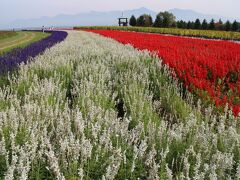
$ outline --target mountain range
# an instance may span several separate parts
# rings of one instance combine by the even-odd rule
[[[89,26],[93,25],[97,26],[102,25],[117,25],[117,18],[122,16],[130,18],[132,14],[137,17],[143,14],[149,14],[155,19],[157,12],[151,10],[144,7],[138,9],[119,11],[112,11],[104,12],[92,11],[85,13],[81,13],[73,15],[63,14],[58,15],[53,17],[47,17],[47,16],[35,19],[20,19],[16,20],[11,23],[2,25],[0,24],[1,29],[24,28],[32,28],[45,26],[46,27],[54,26],[55,27],[61,27],[84,26]],[[180,9],[170,9],[169,11],[173,13],[176,16],[177,20],[194,21],[198,18],[201,20],[206,19],[209,21],[212,19],[219,20],[220,18],[224,21],[229,20],[233,21],[235,19],[228,17],[224,17],[217,15],[213,15],[203,14],[192,10]]]
[[[207,21],[211,21],[209,20],[214,19],[216,21],[218,21],[220,19],[223,21],[228,21],[226,20],[234,21],[235,19],[231,17],[226,17],[218,15],[210,14],[205,14],[188,9],[180,9],[174,8],[176,9],[170,9],[169,11],[175,15],[177,20],[191,21],[195,21],[197,18],[201,20],[206,19]],[[239,18],[236,20],[240,20]]]

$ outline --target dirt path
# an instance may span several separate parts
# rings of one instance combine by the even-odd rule
[[[4,42],[0,42],[0,50],[2,50],[13,47],[18,45],[23,44],[30,41],[35,38],[36,34],[33,32],[20,32],[23,34],[21,35],[17,38],[10,41],[6,41],[6,38]]]

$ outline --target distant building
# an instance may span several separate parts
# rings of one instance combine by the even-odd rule
[[[42,31],[44,34],[45,30],[45,27],[43,25],[42,27]]]
[[[128,26],[128,18],[120,17],[122,18],[118,18],[118,22],[119,26]]]

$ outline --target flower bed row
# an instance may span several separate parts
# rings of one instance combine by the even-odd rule
[[[169,28],[165,28],[145,27],[130,27],[108,26],[85,26],[80,27],[74,27],[74,29],[89,29],[108,30],[116,30],[127,31],[142,32],[151,33],[164,34],[181,36],[196,37],[200,38],[215,39],[235,40],[238,41],[240,40],[240,33],[238,32],[223,31],[211,30],[197,30],[189,29]]]
[[[135,32],[130,32],[107,30],[86,30],[112,38],[124,44],[130,44],[139,49],[146,49],[152,52],[156,52],[164,60],[162,61],[174,69],[177,75],[184,83],[188,89],[204,99],[204,102],[213,103],[218,107],[224,107],[227,103],[233,108],[233,112],[237,115],[240,111],[240,48],[240,44],[227,41],[219,41],[196,39],[180,37],[168,36]]]
[[[62,41],[67,37],[67,32],[59,31],[53,31],[50,36],[40,41],[33,43],[25,48],[21,49],[17,49],[11,52],[0,57],[0,75],[6,74],[6,73],[15,69],[18,65],[22,63],[26,63],[29,59],[29,58],[33,58],[35,57],[47,49]]]
[[[0,87],[0,179],[85,179],[164,179],[228,179],[238,179],[240,175],[240,151],[239,146],[240,132],[239,128],[240,118],[236,118],[226,111],[225,116],[215,117],[210,108],[206,109],[206,115],[200,112],[201,104],[196,108],[192,105],[192,98],[182,99],[179,93],[180,87],[169,75],[168,69],[160,63],[158,58],[152,58],[149,53],[138,51],[131,47],[122,45],[117,42],[92,33],[69,31],[65,41],[56,45],[35,58],[31,63],[19,67],[17,74],[9,75],[9,85]]]

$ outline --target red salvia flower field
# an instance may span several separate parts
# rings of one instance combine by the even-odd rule
[[[185,86],[191,91],[195,93],[199,96],[206,102],[214,103],[218,107],[223,107],[228,103],[236,116],[240,111],[240,44],[228,41],[218,40],[211,40],[191,38],[146,33],[105,30],[86,30],[92,32],[97,33],[106,37],[112,38],[124,44],[130,44],[136,48],[142,50],[148,50],[151,52],[156,52],[158,56],[162,58],[164,63],[168,65],[169,67],[174,69],[180,80],[184,82]]]

